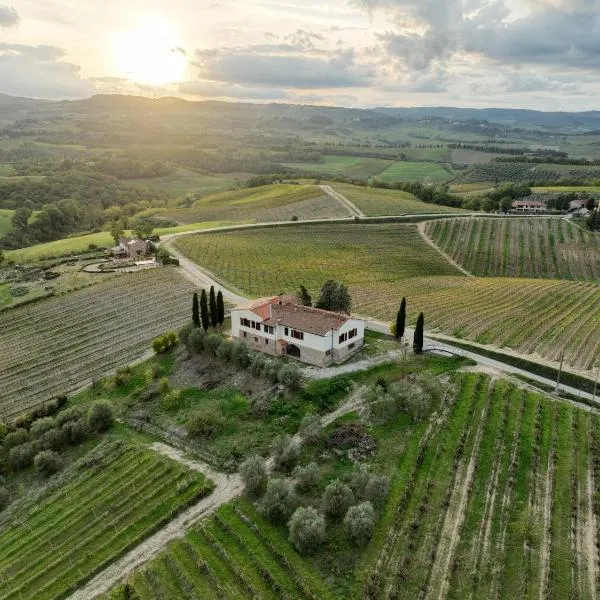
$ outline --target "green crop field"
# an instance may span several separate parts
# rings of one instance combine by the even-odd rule
[[[294,215],[300,219],[339,217],[347,216],[347,210],[339,204],[331,199],[317,186],[307,185],[281,184],[232,191],[205,197],[199,200],[190,208],[163,211],[159,216],[185,224],[203,221],[213,221],[224,220],[236,222],[265,222],[290,220]]]
[[[12,224],[11,220],[14,213],[14,210],[4,209],[0,209],[0,238],[4,237],[8,233],[12,230]]]
[[[289,542],[281,536],[279,529],[261,517],[249,502],[242,500],[220,508],[215,516],[189,532],[185,538],[170,545],[168,550],[128,580],[135,597],[140,599],[221,598],[276,600],[283,598],[303,600],[327,600],[336,598],[316,571],[304,559],[291,549]],[[118,590],[105,596],[103,600],[122,598],[122,592]]]
[[[177,269],[166,267],[125,274],[68,294],[0,312],[0,419],[13,416],[51,398],[57,394],[64,393],[110,370],[132,361],[149,349],[151,340],[167,331],[178,328],[188,320],[194,286]]]
[[[441,249],[467,270],[476,275],[539,278],[554,278],[576,280],[600,280],[600,236],[572,225],[563,219],[548,218],[496,219],[475,218],[471,219],[454,219],[426,223],[426,233]]]
[[[136,186],[169,193],[175,195],[180,196],[188,194],[212,194],[230,189],[236,186],[236,181],[231,178],[202,174],[183,169],[178,169],[174,174],[163,177],[153,178],[131,179],[126,180],[126,183]]]
[[[447,170],[441,164],[426,162],[396,162],[378,175],[376,178],[384,182],[391,183],[398,181],[405,181],[409,182],[418,181],[431,181],[437,183],[445,182],[451,179],[455,176],[451,169]]]
[[[323,162],[291,163],[286,163],[287,166],[303,172],[327,175],[342,175],[348,177],[360,179],[367,179],[380,173],[387,169],[394,162],[381,158],[375,158],[356,156],[347,156],[327,155],[323,157]]]
[[[212,486],[201,474],[189,471],[177,463],[150,450],[118,444],[106,446],[104,455],[55,491],[47,493],[33,502],[26,499],[11,507],[10,511],[0,522],[0,596],[5,600],[47,600],[66,597],[71,591],[168,521],[179,511],[210,493]]]
[[[327,225],[275,228],[258,232],[250,231],[202,234],[178,240],[177,245],[182,252],[246,294],[252,296],[272,295],[284,291],[295,291],[301,283],[315,295],[324,281],[331,278],[343,281],[348,285],[353,298],[353,308],[357,313],[389,321],[395,316],[400,299],[408,296],[410,321],[414,322],[420,310],[425,312],[427,328],[483,343],[509,347],[525,353],[535,353],[556,361],[564,349],[567,364],[579,370],[590,370],[600,356],[600,287],[592,283],[544,280],[464,277],[421,239],[414,225],[381,225]]]
[[[411,214],[423,214],[438,213],[442,214],[465,213],[462,209],[454,208],[436,204],[429,204],[421,201],[411,194],[401,191],[372,188],[336,183],[332,183],[333,188],[344,195],[368,216],[385,216]]]

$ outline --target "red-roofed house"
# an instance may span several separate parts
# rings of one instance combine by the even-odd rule
[[[294,297],[286,296],[274,296],[251,301],[237,306],[231,310],[232,336],[247,343],[251,348],[272,355],[287,355],[316,366],[327,366],[333,363],[342,363],[364,345],[364,322],[346,315],[298,305]]]
[[[512,205],[512,209],[516,211],[523,212],[541,212],[546,210],[546,205],[544,202],[532,200],[522,200],[520,201],[513,201]]]

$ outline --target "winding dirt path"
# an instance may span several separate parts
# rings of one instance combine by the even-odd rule
[[[464,274],[469,277],[474,277],[474,275],[465,269],[457,262],[453,258],[443,251],[440,247],[436,245],[434,241],[427,235],[426,230],[427,221],[422,221],[424,222],[417,223],[417,228],[422,238],[427,244],[433,248],[440,254],[450,263],[456,268]]]
[[[349,210],[352,216],[365,217],[365,213],[361,210],[345,196],[328,185],[321,185],[320,187],[325,193],[328,196],[342,205],[345,209]]]

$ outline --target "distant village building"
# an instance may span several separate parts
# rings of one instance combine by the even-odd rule
[[[517,201],[512,201],[512,210],[519,212],[542,212],[546,210],[546,205],[543,201],[527,200],[521,200]]]
[[[322,367],[335,363],[341,363],[357,352],[364,344],[364,322],[346,315],[298,305],[295,297],[287,296],[275,296],[260,299],[236,306],[231,312],[232,338],[244,341],[255,350],[276,356],[287,355],[309,364]]]
[[[117,246],[110,249],[110,253],[114,258],[136,260],[142,259],[146,257],[150,254],[149,249],[148,242],[140,239],[132,239],[121,237]]]

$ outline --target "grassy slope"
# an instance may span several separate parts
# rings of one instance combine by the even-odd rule
[[[452,213],[458,213],[465,212],[460,209],[434,204],[424,203],[411,194],[402,191],[363,187],[337,183],[333,183],[332,187],[343,194],[368,216],[382,216],[407,214]]]
[[[362,178],[368,178],[379,174],[387,169],[394,162],[384,159],[355,156],[343,156],[325,155],[322,163],[290,163],[286,166],[302,171],[312,173],[320,173],[326,175],[341,175],[349,177]]]
[[[426,231],[440,248],[471,273],[483,276],[549,278],[600,281],[600,236],[585,231],[561,219],[492,219],[479,218],[460,220],[453,219],[443,222],[428,222]]]
[[[179,248],[187,255],[248,295],[257,296],[295,290],[302,283],[315,295],[324,281],[331,278],[343,281],[349,286],[355,312],[390,321],[395,315],[400,298],[407,296],[409,303],[409,320],[414,322],[419,312],[425,312],[426,327],[482,343],[508,347],[556,360],[564,347],[569,365],[582,370],[590,369],[600,355],[600,329],[596,325],[600,317],[600,288],[593,283],[507,278],[471,278],[459,276],[456,270],[420,239],[415,227],[407,225],[323,225],[292,228],[276,228],[258,232],[233,232],[192,236],[178,241]]]
[[[421,162],[396,162],[376,177],[382,181],[390,183],[398,181],[424,181],[429,180],[436,183],[448,181],[454,177],[453,173],[449,172],[441,165],[437,163]]]
[[[230,189],[236,185],[236,181],[231,178],[201,174],[184,169],[177,169],[177,171],[171,175],[157,178],[146,178],[125,180],[125,183],[140,187],[169,193],[179,196],[189,194],[212,194]]]
[[[183,223],[191,223],[206,220],[227,220],[239,222],[260,222],[288,220],[294,215],[303,218],[346,216],[346,210],[328,198],[319,187],[308,185],[276,184],[255,188],[247,188],[205,197],[197,201],[192,208],[170,210],[160,213],[163,217]]]
[[[0,238],[4,237],[8,233],[12,230],[12,224],[11,220],[14,213],[14,210],[4,209],[0,209]]]
[[[151,340],[167,331],[178,328],[188,320],[191,294],[195,287],[174,268],[159,268],[120,276],[85,289],[0,313],[0,387],[2,394],[0,405],[0,419],[11,415],[73,389],[85,382],[138,357],[150,348]]]

